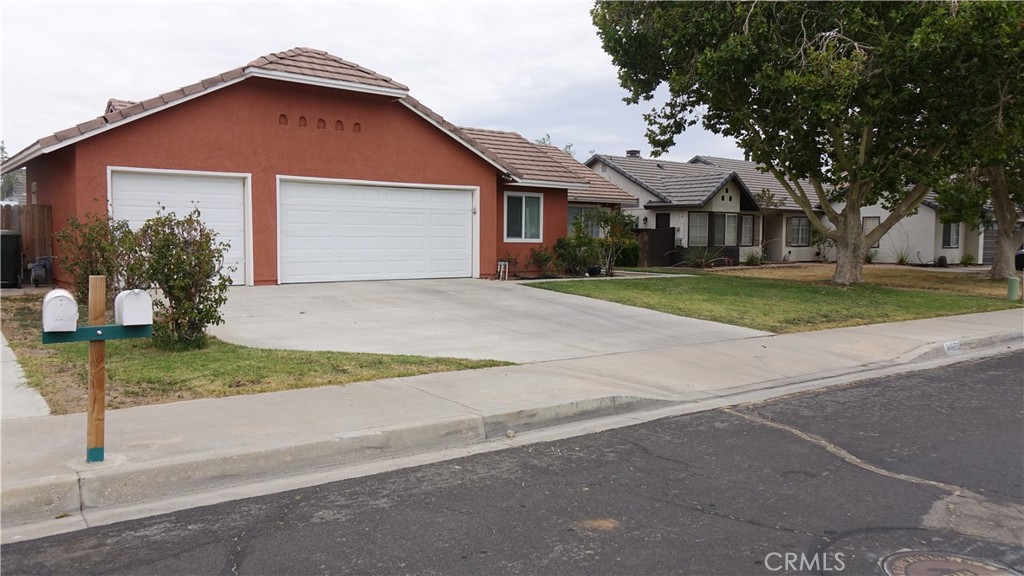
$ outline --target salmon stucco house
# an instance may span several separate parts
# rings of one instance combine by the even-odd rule
[[[103,116],[39,140],[4,163],[4,173],[25,166],[30,203],[51,205],[55,232],[71,217],[108,213],[137,227],[162,206],[181,215],[198,206],[203,220],[231,244],[229,263],[235,265],[234,283],[252,285],[327,281],[494,276],[499,258],[528,255],[531,248],[551,247],[566,231],[570,196],[610,206],[635,201],[625,193],[587,197],[588,181],[542,148],[513,133],[458,128],[410,96],[407,87],[385,76],[319,50],[299,48],[259,58],[245,66],[142,102],[110,100]],[[69,281],[61,272],[57,252],[57,280]]]

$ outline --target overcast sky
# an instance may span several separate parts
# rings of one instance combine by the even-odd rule
[[[2,1],[2,138],[11,156],[42,137],[101,115],[108,98],[143,100],[243,65],[263,55],[300,46],[321,49],[409,85],[411,94],[456,125],[514,131],[533,141],[548,134],[555,145],[572,144],[577,158],[585,161],[592,152],[621,155],[631,147],[650,155],[642,114],[661,102],[627,106],[609,56],[603,52],[589,17],[590,2],[440,2],[429,0],[398,2],[314,2],[295,0],[287,3],[214,1],[200,2],[32,2]],[[742,158],[733,141],[695,128],[677,139],[678,145],[664,158],[685,161],[697,154]]]

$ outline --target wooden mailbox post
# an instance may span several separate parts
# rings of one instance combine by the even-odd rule
[[[49,344],[89,341],[88,368],[87,445],[86,462],[102,462],[104,457],[106,367],[105,369],[105,341],[113,339],[152,337],[152,305],[148,295],[141,291],[128,291],[120,293],[116,304],[118,320],[117,324],[105,324],[106,302],[106,276],[89,276],[89,325],[77,327],[77,304],[67,291],[52,291],[44,298],[42,344]],[[131,300],[124,305],[135,308],[121,314],[121,300]],[[148,311],[138,309],[148,304]],[[128,294],[133,294],[134,298],[123,298]]]

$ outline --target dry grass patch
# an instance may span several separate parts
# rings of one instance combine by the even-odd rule
[[[864,265],[864,281],[868,284],[893,288],[902,288],[948,292],[960,294],[1003,299],[1007,298],[1007,284],[1005,280],[993,280],[982,277],[985,268],[973,267],[944,269],[940,271],[930,268],[881,264]],[[810,283],[824,283],[830,279],[835,270],[835,264],[792,264],[755,267],[738,267],[714,270],[713,273],[748,277],[765,278]]]

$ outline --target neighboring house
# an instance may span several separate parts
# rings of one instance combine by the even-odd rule
[[[142,102],[109,100],[104,115],[42,139],[17,154],[2,166],[4,174],[25,166],[33,203],[52,205],[54,231],[59,231],[69,218],[108,213],[137,227],[163,206],[181,216],[197,206],[204,221],[231,245],[227,262],[235,267],[233,281],[251,285],[325,281],[494,276],[498,259],[539,246],[551,247],[566,232],[569,199],[588,190],[587,180],[517,134],[458,128],[409,95],[408,88],[392,79],[319,50],[299,48],[259,58],[245,66]],[[57,280],[68,282],[60,269],[58,252]]]
[[[766,260],[815,261],[835,258],[834,250],[826,249],[824,256],[813,242],[812,228],[807,216],[772,175],[761,171],[755,162],[699,155],[685,163],[641,158],[638,151],[628,151],[626,156],[596,155],[586,162],[588,167],[638,198],[640,206],[634,210],[642,228],[675,228],[675,245],[684,248],[710,246],[734,262],[742,261],[750,252],[761,250]],[[949,263],[957,263],[966,252],[980,262],[983,232],[971,231],[963,224],[943,224],[939,219],[934,194],[930,194],[915,215],[905,218],[872,247],[876,262],[932,263],[943,255]],[[867,230],[879,225],[890,213],[880,206],[862,207],[863,224]],[[766,190],[775,206],[763,202]],[[803,181],[800,185],[810,190],[810,183]],[[822,212],[817,217],[827,223]]]
[[[641,158],[638,151],[628,151],[626,156],[595,155],[585,163],[593,171],[638,198],[639,206],[629,211],[638,217],[639,228],[670,229],[674,230],[674,245],[686,250],[697,248],[711,250],[737,264],[753,252],[774,250],[772,258],[783,259],[781,240],[774,249],[771,242],[781,238],[781,229],[789,218],[800,218],[803,213],[783,204],[778,214],[767,220],[761,213],[754,191],[740,174],[729,168],[720,168],[699,163],[687,163]],[[790,259],[813,258],[813,250],[805,256],[806,246],[802,245],[804,230],[791,223],[790,234],[799,246],[788,247]]]
[[[965,254],[970,254],[976,263],[982,261],[982,246],[984,231],[972,230],[963,223],[943,224],[939,218],[937,196],[934,192],[928,195],[916,213],[901,220],[874,245],[867,248],[874,251],[873,262],[888,263],[932,264],[943,255],[950,264],[958,263]],[[793,249],[792,223],[803,214],[771,174],[760,171],[757,164],[749,161],[705,156],[696,156],[690,161],[718,168],[736,171],[755,193],[762,188],[771,190],[775,197],[785,200],[785,209],[801,214],[786,214],[784,223],[776,221],[773,226],[769,217],[769,237],[785,238],[786,253]],[[880,205],[874,205],[861,208],[862,223],[866,233],[878,225],[891,214]],[[792,260],[819,260],[816,249],[793,252]],[[836,254],[832,251],[825,256],[833,261]],[[830,226],[822,213],[820,218]],[[843,208],[841,203],[834,206],[839,209]],[[809,189],[810,183],[801,183]]]

